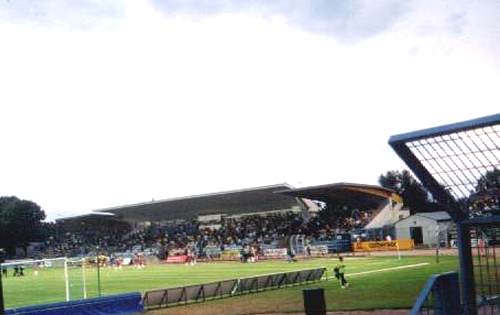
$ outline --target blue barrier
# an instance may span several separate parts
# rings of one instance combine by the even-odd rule
[[[105,315],[123,315],[141,313],[144,309],[142,302],[141,303],[142,298],[139,292],[131,293],[81,300],[74,301],[40,305],[24,307],[12,309],[7,309],[5,312],[6,315],[48,315],[88,315],[92,314]]]
[[[460,303],[459,280],[458,272],[445,272],[447,273],[438,274],[431,276],[424,287],[421,291],[413,307],[410,312],[410,315],[427,314],[453,315],[462,313],[460,311],[461,306]]]

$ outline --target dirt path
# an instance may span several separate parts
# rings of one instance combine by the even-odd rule
[[[409,310],[376,310],[372,311],[363,311],[343,312],[338,312],[328,313],[328,315],[372,315],[376,314],[381,315],[407,315],[409,312]]]
[[[326,313],[329,315],[407,315],[409,312],[409,310],[403,310],[384,310],[362,311],[351,311],[331,312]],[[274,313],[272,314],[255,314],[258,315],[304,315],[304,313],[288,313],[280,314]]]

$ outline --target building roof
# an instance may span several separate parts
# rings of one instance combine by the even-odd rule
[[[54,221],[58,222],[62,222],[72,220],[78,220],[99,219],[114,218],[115,215],[111,213],[103,212],[90,212],[92,213],[87,213],[78,215],[70,216],[62,218],[59,218]]]
[[[451,220],[451,216],[445,211],[437,211],[437,212],[417,213],[414,215],[424,217],[440,222],[438,221],[449,221]]]
[[[445,211],[438,211],[436,212],[425,212],[417,213],[402,219],[395,223],[396,224],[397,224],[404,221],[411,220],[416,216],[425,218],[438,222],[451,221],[451,216]]]
[[[95,212],[103,212],[115,214],[118,218],[134,220],[148,220],[157,221],[161,220],[184,219],[188,220],[196,218],[196,216],[206,214],[237,214],[257,212],[287,209],[294,207],[304,208],[307,207],[301,199],[284,195],[274,194],[273,191],[288,189],[293,189],[290,185],[285,183],[280,184],[229,191],[182,197],[142,203],[95,210]]]
[[[401,197],[392,190],[380,186],[349,183],[334,183],[331,184],[298,188],[291,188],[284,190],[277,191],[276,193],[302,198],[312,199],[334,204],[347,204],[362,209],[374,208],[378,207],[380,203],[390,198],[401,203]]]
[[[68,230],[81,228],[82,225],[91,226],[100,225],[104,225],[123,224],[124,222],[114,214],[103,212],[95,212],[81,215],[69,216],[70,217],[61,218],[56,220],[57,223],[63,225]]]

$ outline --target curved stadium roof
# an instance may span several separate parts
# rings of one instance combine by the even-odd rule
[[[163,220],[182,219],[190,220],[195,218],[199,215],[208,214],[238,214],[288,209],[295,207],[305,208],[306,206],[300,198],[272,193],[278,190],[291,189],[292,187],[287,184],[279,184],[274,185],[237,190],[198,195],[175,198],[149,202],[96,210],[94,211],[99,213],[103,212],[115,214],[117,218],[140,221],[145,219],[155,221]]]
[[[333,183],[335,184],[330,184],[277,191],[276,193],[281,194],[321,201],[332,204],[350,205],[360,209],[373,209],[378,207],[381,203],[390,198],[401,203],[401,197],[392,190],[380,186],[349,183]]]
[[[228,191],[167,199],[95,210],[91,213],[86,215],[59,219],[63,221],[84,220],[89,219],[104,220],[108,218],[112,220],[147,221],[157,221],[179,219],[189,220],[205,214],[223,214],[232,215],[288,209],[295,207],[302,209],[309,209],[316,206],[307,199],[338,203],[349,204],[360,209],[375,209],[385,200],[390,198],[396,201],[402,200],[394,191],[379,186],[347,183],[338,183],[307,187],[295,188],[285,183],[281,184]],[[109,215],[103,218],[101,214]]]

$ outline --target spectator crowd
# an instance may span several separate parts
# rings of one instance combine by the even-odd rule
[[[304,235],[308,241],[325,241],[332,240],[336,234],[346,232],[353,229],[363,227],[370,219],[369,213],[357,211],[355,215],[328,221],[322,220],[320,216],[313,216],[305,220],[301,213],[288,212],[272,213],[265,215],[249,215],[222,218],[218,227],[207,227],[195,220],[171,223],[152,223],[135,227],[127,223],[113,220],[105,220],[100,223],[90,224],[81,223],[70,228],[56,222],[51,226],[50,235],[37,253],[38,258],[60,257],[65,256],[69,257],[95,255],[100,252],[109,255],[116,253],[143,253],[147,255],[154,255],[161,259],[190,252],[199,257],[212,257],[211,253],[231,249],[253,248],[258,255],[265,248],[286,247],[286,242],[291,235]]]

